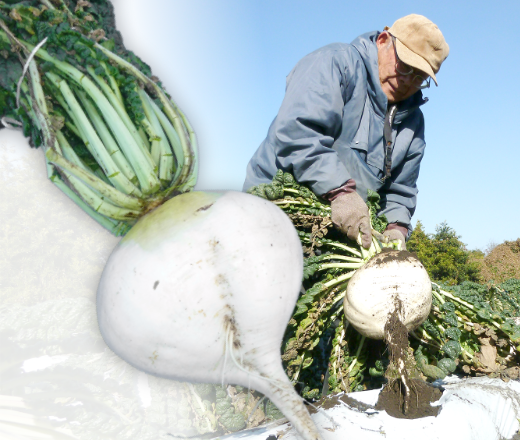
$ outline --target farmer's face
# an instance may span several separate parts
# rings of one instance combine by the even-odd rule
[[[414,75],[401,75],[396,70],[396,58],[391,36],[386,32],[382,32],[377,39],[378,57],[379,77],[381,86],[383,91],[387,97],[390,104],[396,103],[406,99],[418,91],[418,88],[413,86],[412,82]]]

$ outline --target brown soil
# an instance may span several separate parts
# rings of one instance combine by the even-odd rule
[[[351,397],[343,393],[334,395],[330,395],[322,398],[312,406],[310,404],[307,408],[311,414],[317,413],[317,408],[329,409],[339,405],[343,402],[355,411],[364,412],[371,409],[380,411],[384,410],[391,416],[397,418],[412,419],[430,416],[437,416],[441,408],[432,406],[431,403],[438,401],[442,395],[442,391],[419,379],[411,379],[411,401],[407,413],[403,415],[403,406],[404,400],[400,381],[395,381],[390,385],[386,385],[380,393],[375,407],[358,401]]]
[[[408,331],[399,318],[402,305],[396,298],[395,308],[389,315],[385,328],[385,340],[389,354],[390,363],[385,373],[388,383],[381,391],[375,408],[357,401],[346,395],[340,395],[326,396],[316,403],[316,407],[330,408],[343,402],[353,409],[363,412],[370,408],[377,410],[384,410],[391,416],[397,418],[413,419],[430,416],[435,416],[440,412],[440,407],[431,406],[431,403],[438,401],[442,395],[441,390],[428,384],[420,378],[415,362],[408,349]],[[410,389],[408,395],[405,391],[406,386]],[[311,413],[315,411],[309,408]]]
[[[417,368],[413,357],[409,355],[408,331],[399,318],[402,306],[401,302],[396,298],[395,308],[390,314],[384,329],[385,335],[385,341],[388,347],[390,363],[385,373],[388,383],[380,393],[376,409],[385,410],[393,417],[410,419],[438,415],[439,407],[431,407],[431,403],[438,400],[442,394],[440,390],[429,385],[417,376]]]
[[[480,270],[483,281],[486,282],[492,280],[498,283],[502,282],[508,279],[515,278],[520,279],[520,238],[515,241],[507,241],[495,247],[484,259],[480,261]]]
[[[401,322],[399,317],[402,313],[402,304],[398,297],[395,297],[394,309],[389,315],[384,328],[385,341],[389,352],[389,362],[385,375],[391,385],[394,381],[399,383],[399,388],[403,388],[402,401],[402,410],[403,414],[408,414],[409,407],[411,406],[411,389],[410,372],[414,371],[410,366],[410,360],[408,355],[408,332],[404,324]]]
[[[350,408],[360,412],[364,412],[370,409],[375,409],[375,407],[356,400],[343,393],[340,393],[323,397],[312,405],[306,406],[310,414],[318,413],[318,408],[329,409],[342,404],[342,402],[348,405]]]
[[[390,313],[384,328],[385,339],[389,352],[389,360],[399,371],[401,374],[401,369],[398,365],[402,360],[403,366],[407,356],[408,342],[408,332],[406,326],[400,321],[399,316],[402,312],[402,302],[396,297],[394,311]],[[406,374],[406,369],[402,373]]]
[[[441,409],[430,405],[441,398],[442,394],[440,389],[434,387],[419,379],[411,379],[411,397],[409,405],[405,415],[403,411],[404,397],[402,384],[398,379],[385,386],[379,395],[378,401],[375,407],[378,410],[384,410],[391,416],[397,418],[413,419],[430,416],[436,416]]]
[[[383,248],[379,254],[375,257],[379,257],[380,263],[384,264],[392,261],[405,262],[412,260],[414,262],[418,260],[416,254],[405,250],[397,251],[391,248]]]

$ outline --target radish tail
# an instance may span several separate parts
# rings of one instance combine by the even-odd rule
[[[303,402],[303,399],[297,394],[288,378],[280,365],[280,370],[277,375],[280,378],[274,383],[265,380],[260,383],[256,384],[256,389],[261,392],[270,399],[285,416],[304,440],[321,440],[321,437],[308,411]],[[271,371],[269,377],[275,377]]]
[[[249,382],[248,386],[253,388],[259,391],[269,398],[291,423],[294,428],[304,440],[322,440],[312,419],[304,404],[303,398],[298,395],[289,379],[284,371],[278,354],[274,355],[277,358],[270,362],[264,357],[264,367],[256,371],[252,371],[247,369],[237,361],[233,348],[234,331],[228,328],[226,333],[225,354],[225,359],[230,356],[231,360],[236,367],[245,374]],[[266,366],[268,371],[264,370]],[[243,382],[241,385],[246,386]]]

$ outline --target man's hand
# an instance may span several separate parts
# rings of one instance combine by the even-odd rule
[[[389,241],[398,240],[402,241],[401,242],[401,250],[406,250],[405,236],[402,231],[403,227],[399,227],[399,230],[398,228],[394,228],[390,229],[387,228],[383,234],[383,236],[388,237]]]
[[[334,198],[331,203],[331,218],[335,227],[362,246],[367,249],[370,247],[372,241],[369,210],[366,204],[360,196],[355,192],[342,193]],[[361,232],[361,240],[358,239]]]

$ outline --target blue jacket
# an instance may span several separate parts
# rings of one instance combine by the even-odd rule
[[[261,183],[270,183],[277,169],[292,172],[298,182],[307,184],[316,194],[321,195],[344,184],[350,178],[355,179],[359,195],[366,200],[368,187],[381,195],[382,212],[386,215],[390,223],[399,222],[407,225],[411,232],[410,220],[415,210],[418,190],[416,183],[425,146],[424,135],[424,118],[419,106],[426,102],[420,90],[409,98],[399,103],[392,128],[393,143],[391,177],[384,180],[384,151],[383,128],[388,102],[379,82],[376,39],[380,32],[372,32],[361,35],[350,44],[338,43],[330,44],[311,53],[298,62],[287,78],[285,96],[278,114],[270,126],[268,134],[248,164],[244,190]]]

